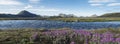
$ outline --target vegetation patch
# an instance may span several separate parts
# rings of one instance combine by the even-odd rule
[[[0,43],[3,44],[120,44],[120,29],[114,29],[112,28],[104,29],[88,30],[75,30],[64,28],[62,29],[55,29],[51,30],[35,29],[21,29],[17,30],[19,29],[15,30],[16,29],[12,30],[1,30],[0,33]]]

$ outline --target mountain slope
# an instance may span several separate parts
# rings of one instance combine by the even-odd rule
[[[17,14],[17,16],[22,17],[38,17],[38,15],[31,13],[25,10],[21,11],[21,12]]]
[[[99,17],[120,17],[120,12],[116,12],[118,13],[108,13],[101,16]]]

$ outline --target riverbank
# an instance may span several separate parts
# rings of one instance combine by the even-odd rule
[[[102,22],[115,21],[120,21],[120,18],[118,17],[87,17],[85,18],[51,18],[47,19],[50,20],[61,21],[66,22]]]
[[[63,29],[54,29],[50,30],[38,29],[20,29],[6,30],[8,29],[4,30],[0,30],[0,43],[3,44],[120,44],[119,41],[120,43],[120,31],[119,27],[118,29],[108,28],[110,29],[105,29],[89,30],[74,30],[66,28],[61,28]]]
[[[37,17],[33,18],[30,17],[26,18],[0,18],[0,20],[48,20],[57,21],[70,22],[101,22],[114,21],[120,21],[120,18],[118,17],[92,17],[80,18],[43,18]]]

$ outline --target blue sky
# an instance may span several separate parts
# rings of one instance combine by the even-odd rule
[[[7,13],[16,14],[21,11],[24,10],[30,11],[30,12],[45,16],[47,15],[49,16],[58,15],[59,13],[74,14],[77,16],[90,16],[94,14],[101,15],[105,13],[118,12],[120,12],[120,0],[0,0],[0,13]]]

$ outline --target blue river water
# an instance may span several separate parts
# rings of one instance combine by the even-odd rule
[[[1,20],[0,23],[0,29],[4,29],[15,28],[47,28],[45,29],[54,28],[66,28],[79,29],[93,29],[106,28],[116,28],[120,27],[120,22],[119,21],[105,22],[67,22],[57,21],[53,21],[39,20]]]

